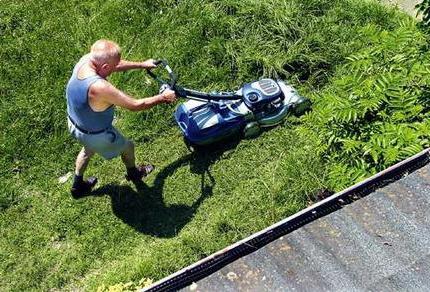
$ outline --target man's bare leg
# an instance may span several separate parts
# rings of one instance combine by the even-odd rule
[[[84,173],[92,156],[94,155],[94,152],[84,147],[83,147],[77,157],[75,167],[75,175],[78,176],[83,176]]]
[[[97,182],[97,179],[94,177],[90,177],[85,182],[83,179],[83,175],[86,169],[91,158],[95,153],[87,148],[83,147],[77,157],[75,165],[75,174],[73,184],[71,191],[73,197],[78,198],[90,192],[91,190]]]
[[[150,164],[140,166],[136,167],[135,160],[135,147],[133,142],[129,140],[127,142],[128,144],[126,148],[121,155],[122,160],[125,165],[127,169],[127,173],[126,178],[128,180],[135,181],[133,182],[139,181],[144,177],[145,177],[151,172],[154,170],[154,166]]]
[[[127,169],[135,168],[136,167],[135,162],[135,147],[133,142],[129,140],[126,141],[127,145],[125,149],[121,154],[121,158]]]

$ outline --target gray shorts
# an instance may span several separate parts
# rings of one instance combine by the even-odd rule
[[[68,118],[68,128],[70,133],[74,137],[86,148],[99,154],[106,159],[111,159],[118,156],[124,151],[127,146],[128,142],[120,132],[112,126],[105,131],[99,134],[86,134],[82,132],[73,125]]]

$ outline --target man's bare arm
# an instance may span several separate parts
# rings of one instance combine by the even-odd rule
[[[98,81],[91,86],[89,94],[95,98],[101,100],[107,104],[111,105],[111,104],[122,107],[128,109],[132,111],[138,111],[150,108],[158,104],[163,103],[168,103],[173,102],[177,99],[173,91],[166,91],[161,94],[156,95],[151,97],[138,99],[133,98],[125,93],[118,89],[108,82],[103,80],[104,81]]]
[[[122,59],[116,67],[115,67],[114,71],[117,72],[125,71],[133,69],[150,69],[156,67],[153,59],[150,59],[143,62],[138,62],[123,60]]]

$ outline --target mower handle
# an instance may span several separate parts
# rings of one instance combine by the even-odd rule
[[[148,74],[154,79],[160,83],[161,84],[167,84],[172,88],[174,88],[177,80],[177,76],[176,75],[173,71],[168,64],[166,60],[155,60],[154,63],[157,66],[162,65],[163,68],[168,72],[170,80],[169,82],[164,80],[159,77],[153,72],[152,73],[151,69],[146,69]]]
[[[232,100],[237,100],[242,99],[242,96],[236,93],[232,92],[214,93],[210,93],[202,92],[185,88],[180,88],[182,91],[183,96],[192,99],[210,101]]]
[[[169,73],[170,83],[162,79],[149,69],[147,69],[147,73],[154,79],[162,85],[167,84],[170,89],[174,90],[178,97],[189,98],[199,100],[213,101],[228,100],[237,100],[242,98],[242,96],[232,92],[230,93],[207,93],[184,88],[176,84],[177,80],[177,75],[173,71],[168,64],[166,60],[155,60],[154,63],[157,66],[162,65],[164,69]]]

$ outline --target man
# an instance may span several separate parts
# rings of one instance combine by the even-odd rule
[[[114,107],[119,106],[132,111],[141,111],[162,103],[170,103],[176,101],[176,96],[173,90],[165,90],[160,94],[147,98],[135,99],[116,88],[105,79],[112,73],[134,69],[150,69],[156,67],[154,60],[150,59],[143,62],[132,62],[121,59],[120,47],[114,42],[107,40],[98,40],[92,45],[90,53],[82,57],[75,67],[66,89],[68,121],[69,132],[84,146],[76,158],[75,174],[71,193],[73,197],[78,198],[91,191],[98,180],[94,177],[90,177],[86,180],[83,179],[84,172],[92,156],[97,153],[106,159],[111,159],[120,155],[127,170],[126,179],[134,182],[138,181],[149,174],[155,167],[149,164],[136,167],[135,162],[135,152],[133,142],[127,139],[116,129],[112,125],[114,114]]]

